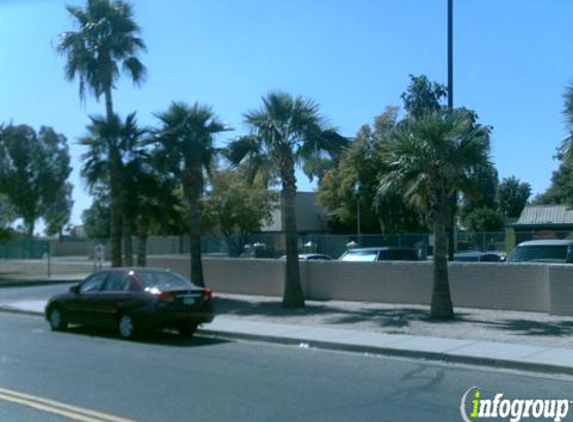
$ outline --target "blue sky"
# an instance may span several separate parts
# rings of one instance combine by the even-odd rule
[[[353,136],[362,124],[368,123],[388,105],[401,105],[400,95],[408,84],[408,74],[426,74],[431,80],[446,83],[446,0],[137,0],[132,2],[149,51],[141,57],[148,69],[148,80],[138,89],[126,80],[119,83],[114,98],[117,112],[123,115],[136,110],[141,124],[154,125],[153,113],[166,109],[172,100],[211,104],[220,118],[227,121],[237,130],[218,139],[221,145],[244,131],[242,112],[258,107],[262,94],[278,89],[311,97],[321,104],[323,114],[345,135]],[[549,185],[552,171],[556,168],[555,149],[566,135],[562,113],[564,88],[573,82],[573,0],[455,0],[455,105],[475,109],[482,123],[493,126],[493,159],[502,178],[513,175],[532,184],[535,193],[543,192]],[[104,104],[89,96],[83,105],[79,100],[77,83],[67,83],[63,77],[64,59],[53,50],[60,32],[74,28],[64,4],[82,5],[84,1],[36,0],[0,0],[0,122],[26,123],[35,127],[48,124],[67,136],[71,146],[75,204],[72,221],[79,225],[81,211],[92,203],[78,175],[80,149],[76,142],[85,132],[89,114],[104,113]],[[314,187],[300,176],[299,189],[308,191]]]

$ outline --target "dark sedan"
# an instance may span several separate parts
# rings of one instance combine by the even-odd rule
[[[144,331],[172,328],[177,329],[181,335],[192,336],[199,324],[211,322],[214,318],[211,289],[198,287],[182,276],[169,270],[142,268],[122,268],[97,271],[88,277],[81,283],[70,287],[70,292],[52,297],[46,305],[45,316],[53,330],[65,330],[69,324],[75,324],[115,328],[122,338],[129,339]]]

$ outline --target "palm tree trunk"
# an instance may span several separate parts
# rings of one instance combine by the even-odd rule
[[[121,243],[122,237],[122,214],[120,206],[121,198],[120,188],[121,190],[119,163],[117,162],[118,158],[110,151],[109,163],[110,167],[110,225],[111,247],[111,263],[112,267],[122,267],[122,247]],[[109,124],[113,118],[113,108],[111,90],[111,85],[105,92],[106,117]],[[112,150],[116,143],[115,139],[108,140]]]
[[[282,203],[284,219],[284,224],[286,248],[286,267],[285,284],[282,305],[288,308],[297,308],[304,307],[304,296],[301,284],[299,267],[296,216],[296,178],[294,168],[294,163],[287,162],[281,170],[282,186]]]
[[[131,267],[133,266],[133,234],[131,220],[129,213],[125,212],[123,214],[123,235],[124,263],[123,261],[124,266]]]
[[[112,172],[110,186],[110,225],[111,247],[111,263],[112,267],[122,267],[122,247],[121,243],[122,237],[122,214],[119,207],[120,199],[118,181],[118,177],[113,174],[117,172],[113,169]],[[111,168],[115,169],[115,165],[111,163]]]
[[[450,213],[448,220],[448,261],[454,261],[454,256],[456,247],[455,242],[455,218],[457,211],[457,192],[450,200],[450,204],[451,208]]]
[[[449,221],[447,209],[449,207],[449,203],[445,201],[441,204],[439,213],[435,216],[433,224],[434,244],[433,290],[432,295],[430,315],[432,319],[453,319],[453,308],[449,285],[447,255],[447,228]]]
[[[185,178],[188,185],[187,192],[187,197],[189,205],[190,239],[191,271],[191,281],[198,286],[205,286],[203,274],[201,255],[201,232],[200,221],[199,202],[202,186],[202,181],[201,162],[186,165],[187,166]]]
[[[32,219],[28,220],[30,221],[25,222],[24,226],[27,228],[27,234],[28,238],[33,238],[34,234],[35,226],[35,221]]]
[[[145,217],[139,216],[137,226],[138,245],[137,256],[137,266],[142,267],[146,267],[146,261],[147,245],[149,229],[149,220]]]

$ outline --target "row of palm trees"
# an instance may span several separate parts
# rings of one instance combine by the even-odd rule
[[[157,129],[140,129],[133,113],[123,121],[113,111],[112,93],[122,70],[137,84],[143,81],[146,69],[137,57],[145,48],[130,5],[120,0],[87,0],[85,8],[67,7],[77,22],[79,30],[63,33],[57,49],[67,57],[66,76],[69,80],[79,79],[81,98],[88,89],[98,98],[105,97],[105,117],[92,117],[87,136],[81,142],[89,149],[84,155],[82,173],[91,188],[107,188],[111,199],[111,223],[112,265],[132,265],[131,237],[134,229],[143,236],[154,214],[164,213],[174,202],[172,195],[179,187],[188,205],[191,246],[191,277],[196,284],[204,285],[201,259],[199,201],[204,189],[211,164],[219,151],[215,147],[216,135],[229,129],[216,117],[211,108],[196,103],[190,106],[182,102],[174,102],[167,111],[155,114],[160,123]],[[467,190],[472,174],[488,163],[489,129],[475,124],[467,112],[439,109],[424,113],[399,125],[386,147],[385,159],[391,170],[379,188],[401,191],[410,202],[424,211],[435,234],[434,279],[431,314],[435,318],[453,318],[447,271],[447,227],[451,219],[452,201]],[[295,206],[297,183],[295,169],[297,165],[310,172],[312,162],[338,155],[350,142],[325,123],[317,102],[281,92],[274,92],[263,97],[261,108],[245,113],[244,118],[250,133],[233,141],[224,152],[231,165],[240,165],[248,169],[249,174],[280,180],[282,203],[285,220],[286,252],[287,256],[283,302],[284,307],[302,307],[304,303],[299,271]],[[122,263],[122,236],[125,261]]]

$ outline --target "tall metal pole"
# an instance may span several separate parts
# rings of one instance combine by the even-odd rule
[[[451,111],[453,108],[453,0],[448,0],[448,59],[448,106]]]
[[[360,248],[362,246],[361,237],[361,224],[360,205],[360,201],[361,200],[357,199],[357,229],[358,243]]]
[[[454,108],[453,101],[454,97],[453,90],[453,0],[448,0],[448,9],[447,13],[448,27],[448,36],[447,36],[448,52],[448,107],[451,112]],[[455,249],[455,216],[453,212],[450,223],[448,233],[448,259],[453,262]],[[456,208],[454,203],[452,211]]]

